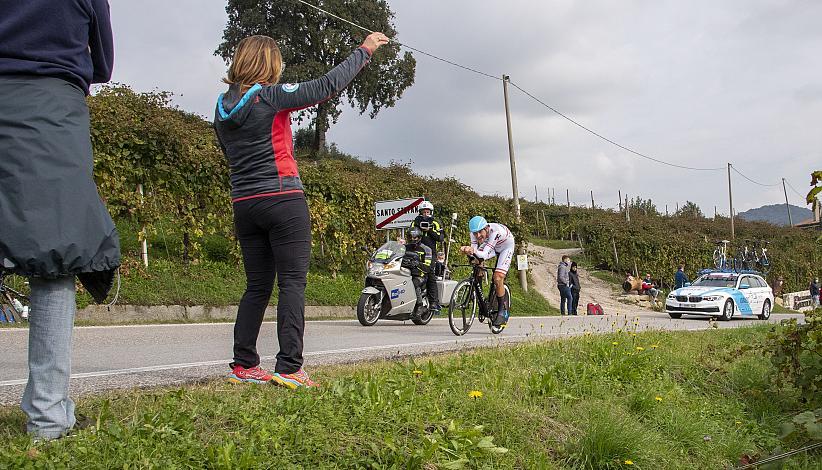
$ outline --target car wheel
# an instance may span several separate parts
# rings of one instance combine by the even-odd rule
[[[766,300],[763,305],[762,311],[758,318],[762,320],[768,320],[770,316],[771,310],[770,300]]]
[[[725,303],[723,309],[722,314],[719,319],[724,321],[728,321],[732,319],[734,311],[734,304],[732,300],[728,299]]]
[[[669,312],[669,316],[673,319],[679,319],[682,317],[682,313],[677,313]]]

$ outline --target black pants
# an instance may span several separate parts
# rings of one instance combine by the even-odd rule
[[[269,302],[276,276],[279,293],[277,309],[277,333],[280,350],[277,355],[275,373],[294,373],[302,367],[303,359],[304,312],[306,279],[309,266],[311,243],[311,227],[307,204],[303,194],[291,194],[286,196],[275,196],[245,200],[234,204],[234,219],[236,235],[241,247],[247,282],[247,287],[240,303],[234,330],[234,363],[246,367],[253,367],[260,363],[256,345],[265,310]]]
[[[577,312],[580,296],[580,290],[571,289],[572,297],[572,299],[570,309],[569,308],[570,312],[571,313],[575,315],[579,313]]]

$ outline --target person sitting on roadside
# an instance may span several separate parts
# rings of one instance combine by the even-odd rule
[[[649,296],[649,300],[655,305],[657,301],[659,290],[654,282],[651,277],[651,273],[646,273],[645,277],[642,282],[641,287],[643,293]]]

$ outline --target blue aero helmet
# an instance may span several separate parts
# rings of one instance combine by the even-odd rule
[[[481,216],[473,216],[469,221],[468,226],[470,233],[475,233],[481,230],[489,225],[485,218]]]

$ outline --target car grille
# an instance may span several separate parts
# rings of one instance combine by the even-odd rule
[[[686,296],[676,296],[676,300],[680,302],[686,302],[688,301],[688,297]]]
[[[700,296],[690,296],[688,299],[689,302],[693,303],[697,303],[702,301],[702,297]]]

